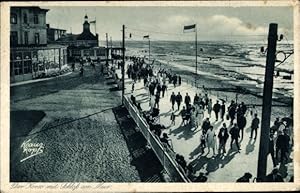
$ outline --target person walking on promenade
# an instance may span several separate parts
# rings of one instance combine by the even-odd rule
[[[182,96],[179,91],[176,97],[176,102],[178,107],[178,111],[180,109],[180,105],[182,101]]]
[[[204,104],[207,108],[209,101],[208,94],[206,93],[205,92],[204,100]]]
[[[156,93],[155,98],[155,102],[154,107],[156,107],[156,105],[159,110],[159,105],[160,97],[159,93]]]
[[[280,129],[278,132],[278,136],[276,142],[276,159],[281,161],[280,162],[280,163],[284,164],[284,160],[288,160],[288,158],[287,154],[289,149],[289,144],[290,138],[287,134],[285,129],[284,132],[285,130],[284,135]],[[279,157],[279,150],[280,152],[280,160]]]
[[[226,101],[222,100],[221,111],[221,118],[223,122],[224,120],[225,110],[226,106],[225,108],[225,102]]]
[[[152,81],[149,86],[149,91],[151,96],[153,96],[154,95],[155,87],[154,83]]]
[[[164,97],[166,90],[167,92],[167,87],[165,83],[164,82],[161,88],[162,92],[162,97]]]
[[[196,106],[197,105],[199,105],[200,99],[200,97],[196,94],[198,93],[196,93],[193,100],[193,104]]]
[[[159,82],[156,87],[156,91],[159,96],[160,96],[161,90],[162,92],[162,88]]]
[[[223,123],[223,125],[219,131],[218,135],[219,141],[219,146],[218,153],[220,154],[222,150],[222,154],[226,153],[226,143],[229,136],[227,126],[226,128],[226,123]]]
[[[212,99],[209,99],[207,106],[207,107],[209,118],[211,118],[212,106]]]
[[[176,117],[174,112],[173,110],[170,117],[171,123],[171,125],[175,125],[175,119]]]
[[[184,100],[186,107],[187,109],[189,105],[191,101],[191,99],[190,97],[187,92]]]
[[[213,156],[215,156],[215,152],[216,140],[216,135],[214,129],[213,131],[213,126],[209,126],[209,130],[207,132],[206,137],[207,135],[207,140],[208,154],[210,153],[210,149],[214,150],[213,151]]]
[[[241,131],[241,141],[243,139],[244,131],[244,129],[246,125],[247,121],[244,115],[239,115],[241,116],[237,119],[237,123],[240,133]]]
[[[200,137],[200,144],[201,154],[203,154],[206,147],[206,132],[205,132],[202,130]]]
[[[234,101],[232,99],[230,106],[228,108],[228,113],[231,121],[230,122],[231,126],[232,125],[235,118],[236,110],[236,105]]]
[[[183,108],[180,112],[181,118],[182,116],[182,121],[181,125],[184,125],[185,127],[186,123],[187,117],[186,119],[187,115],[187,109],[186,111],[185,106],[183,106]]]
[[[218,117],[221,107],[218,100],[217,100],[213,107],[213,109],[215,113],[216,121],[218,121]]]
[[[179,74],[178,79],[178,83],[180,87],[181,84],[181,76]]]
[[[209,119],[210,118],[206,118],[202,125],[202,129],[204,133],[206,133],[211,125]]]
[[[247,107],[244,103],[243,101],[241,104],[241,108],[243,115],[245,115],[247,111]]]
[[[176,100],[176,96],[174,92],[172,92],[172,95],[170,97],[170,101],[172,105],[172,110],[174,110],[174,105]]]
[[[201,107],[202,105],[202,109],[205,110],[205,106],[206,106],[205,102],[203,98],[200,98],[200,103],[199,103]]]
[[[273,133],[270,133],[269,138],[269,145],[268,154],[271,154],[272,161],[273,163],[273,167],[276,167],[276,161],[274,147],[274,137]]]
[[[232,145],[234,141],[238,149],[238,153],[240,149],[241,151],[238,140],[239,136],[239,129],[236,123],[235,123],[233,127],[230,129],[231,139],[231,143],[230,145],[232,149]]]
[[[257,130],[259,126],[260,121],[258,117],[257,118],[257,114],[255,114],[254,117],[253,121],[252,119],[251,128],[251,134],[250,138],[254,137],[253,136],[253,132],[255,132],[255,136],[254,139],[256,139],[257,135]]]
[[[196,121],[197,117],[196,113],[197,115],[195,108],[192,108],[191,110],[191,114],[190,118],[191,128],[196,128],[194,130],[198,129],[197,128],[197,119]]]
[[[177,76],[175,74],[173,77],[173,81],[174,89],[176,87],[177,81]]]
[[[131,91],[133,94],[135,87],[135,83],[133,81],[132,85],[132,89]]]
[[[198,125],[201,125],[204,118],[204,111],[203,106],[199,105],[198,108],[198,114],[197,112],[198,116],[197,115],[198,119],[197,117]]]

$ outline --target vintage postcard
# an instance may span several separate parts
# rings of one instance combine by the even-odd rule
[[[0,191],[7,192],[189,192],[212,191],[278,191],[299,190],[299,18],[300,14],[299,1],[293,0],[279,1],[155,1],[57,2],[1,2],[1,170]]]

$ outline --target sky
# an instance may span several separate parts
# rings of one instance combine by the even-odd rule
[[[126,37],[129,38],[129,33],[133,34],[131,40],[142,40],[144,35],[149,35],[151,40],[166,40],[191,41],[195,39],[194,33],[183,33],[183,25],[197,24],[197,37],[199,41],[246,40],[258,40],[267,39],[268,29],[269,23],[278,23],[278,33],[283,34],[292,40],[293,36],[293,7],[239,7],[235,8],[231,7],[141,7],[111,7],[41,7],[49,9],[46,19],[47,23],[52,27],[64,29],[75,34],[81,33],[85,14],[89,16],[89,21],[96,20],[96,31],[99,35],[101,41],[105,40],[105,33],[114,40],[121,40],[122,36],[122,25],[125,24]],[[91,32],[95,34],[95,25],[91,25]]]

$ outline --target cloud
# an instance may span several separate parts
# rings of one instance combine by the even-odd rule
[[[184,15],[174,15],[169,17],[165,20],[160,22],[161,30],[171,32],[178,33],[182,33],[183,26],[192,24],[197,22],[198,34],[199,39],[206,40],[220,40],[236,38],[241,39],[262,39],[262,35],[263,36],[267,37],[268,31],[268,25],[262,26],[256,24],[248,21],[243,21],[239,18],[235,17],[231,17],[224,15],[215,15],[204,17],[195,18]],[[278,34],[282,33],[287,34],[291,33],[291,30],[283,28],[278,28]],[[193,36],[188,36],[190,37],[184,36],[192,40]]]
[[[234,17],[230,17],[223,15],[215,15],[210,17],[206,20],[208,24],[209,22],[210,29],[209,29],[213,34],[218,35],[245,35],[245,36],[250,35],[265,35],[267,32],[267,27],[258,26],[252,23],[243,21],[238,18]]]

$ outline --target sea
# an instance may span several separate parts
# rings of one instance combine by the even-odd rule
[[[263,88],[267,51],[266,53],[267,42],[249,41],[227,41],[223,42],[211,41],[198,41],[197,46],[197,65],[201,70],[201,65],[210,65],[218,66],[220,71],[225,71],[234,72],[248,78],[234,80],[234,77],[226,77],[214,71],[199,70],[197,73],[213,77],[220,80],[227,79],[232,79],[232,84],[243,85],[246,87],[252,87]],[[171,68],[175,67],[186,71],[195,72],[196,61],[195,42],[187,41],[150,41],[150,60],[154,60],[161,63],[166,64]],[[278,42],[276,51],[278,52],[275,65],[275,75],[276,75],[279,70],[279,76],[275,76],[274,79],[273,92],[276,92],[288,97],[293,97],[294,91],[294,54],[291,54],[284,62],[280,63],[293,49],[293,42]],[[148,58],[149,52],[149,41],[126,41],[126,56],[136,56]],[[263,47],[263,51],[260,49]]]

